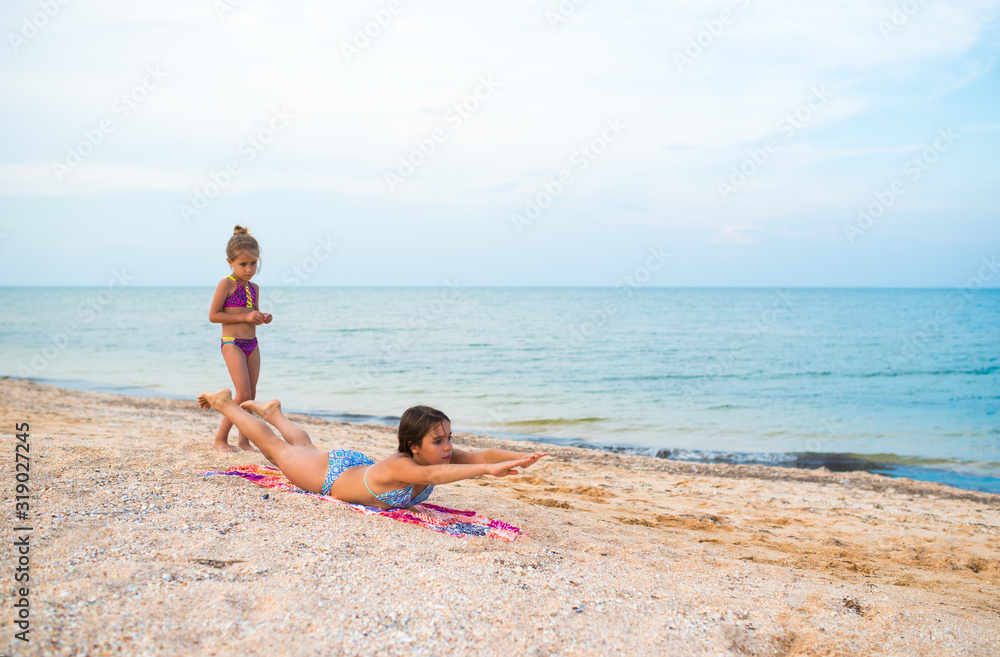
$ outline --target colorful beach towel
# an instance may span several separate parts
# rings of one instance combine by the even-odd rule
[[[460,537],[486,537],[512,542],[521,532],[519,528],[487,517],[472,511],[458,510],[427,503],[418,504],[404,509],[384,509],[345,502],[334,497],[312,493],[301,489],[292,484],[276,467],[253,465],[233,466],[224,471],[201,472],[202,476],[221,475],[240,476],[260,486],[309,495],[347,506],[361,513],[383,516],[399,521],[419,525],[440,532]]]

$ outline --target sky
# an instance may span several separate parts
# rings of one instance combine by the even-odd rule
[[[262,246],[260,285],[606,286],[628,281],[653,286],[947,287],[1000,284],[994,263],[1000,254],[1000,115],[1000,74],[997,70],[1000,0],[671,1],[511,0],[501,3],[438,1],[109,0],[7,0],[0,13],[0,285],[103,285],[123,271],[136,286],[214,285],[229,272],[223,250],[235,224],[248,225]]]

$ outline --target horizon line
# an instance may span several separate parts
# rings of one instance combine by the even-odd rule
[[[681,286],[647,285],[626,286],[622,285],[458,285],[445,283],[438,285],[409,285],[401,284],[367,285],[268,285],[268,289],[288,290],[293,289],[438,289],[444,287],[452,287],[466,289],[616,289],[620,287],[628,287],[636,291],[646,289],[674,290],[689,289],[720,290],[760,290],[783,289],[820,290],[943,290],[966,289],[965,285],[939,286],[880,286],[842,285],[838,286],[768,285],[739,286],[733,285],[685,285]],[[10,285],[0,284],[0,289],[82,289],[107,287],[107,285]],[[147,284],[122,286],[122,289],[135,288],[190,289],[213,289],[213,285],[169,285]],[[1000,290],[1000,285],[973,288],[978,291]]]

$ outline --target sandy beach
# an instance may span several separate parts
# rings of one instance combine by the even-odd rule
[[[476,479],[437,488],[430,502],[472,510],[520,527],[525,534],[511,543],[483,538],[461,539],[294,493],[268,491],[237,477],[202,477],[199,472],[265,461],[259,453],[224,455],[210,449],[219,414],[199,410],[194,400],[147,399],[59,389],[16,380],[0,379],[5,468],[3,655],[613,655],[995,655],[1000,653],[1000,496],[869,474],[694,464],[458,434],[456,446],[547,450],[551,454],[521,477]],[[14,508],[15,424],[30,424],[30,644],[15,639],[17,553]],[[293,416],[323,448],[350,447],[382,459],[395,449],[394,429]]]

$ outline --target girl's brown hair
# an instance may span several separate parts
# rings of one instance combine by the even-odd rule
[[[412,455],[412,447],[420,445],[424,437],[431,431],[443,422],[451,420],[443,412],[427,406],[418,405],[407,409],[401,417],[398,429],[398,451]]]
[[[226,250],[227,257],[231,262],[241,251],[256,251],[259,257],[261,250],[257,241],[253,236],[249,234],[249,230],[241,225],[235,225],[234,232],[227,245]]]

